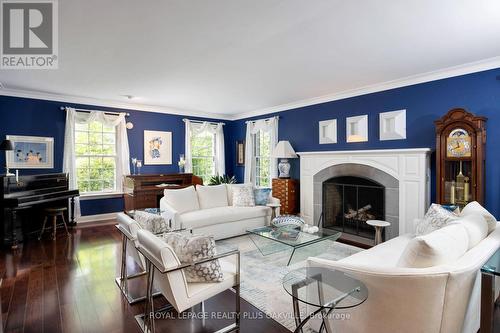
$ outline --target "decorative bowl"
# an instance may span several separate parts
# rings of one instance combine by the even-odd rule
[[[294,229],[301,228],[305,223],[304,219],[298,216],[292,215],[280,215],[272,220],[271,223],[272,226],[278,228],[289,228]]]

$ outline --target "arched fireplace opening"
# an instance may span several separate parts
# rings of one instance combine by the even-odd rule
[[[385,209],[386,205],[385,198],[386,188],[381,184],[373,180],[361,177],[351,176],[338,176],[324,181],[322,187],[323,226],[329,228],[340,231],[344,233],[361,237],[368,239],[374,239],[374,228],[366,223],[367,220],[386,220]]]

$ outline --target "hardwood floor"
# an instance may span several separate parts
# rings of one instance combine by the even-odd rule
[[[3,249],[0,256],[0,276],[3,280],[1,291],[1,304],[4,332],[141,332],[133,316],[143,311],[142,303],[131,306],[126,302],[114,281],[115,276],[118,276],[121,237],[113,225],[79,228],[72,231],[72,236],[68,238],[60,231],[56,242],[48,239],[40,241],[31,240],[20,246],[16,253]],[[212,332],[233,322],[228,317],[230,312],[234,310],[234,293],[227,291],[205,302],[205,311],[210,314],[217,313],[222,319],[208,317],[204,322],[201,318],[191,318],[201,310],[195,309],[182,314],[181,318],[157,320],[157,332]],[[241,332],[289,332],[282,326],[241,298],[242,315]],[[157,297],[155,307],[159,307],[165,304],[164,297]]]

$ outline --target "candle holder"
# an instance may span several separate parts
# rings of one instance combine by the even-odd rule
[[[141,174],[142,160],[137,160],[136,164],[137,170],[137,175],[140,175]]]
[[[137,174],[136,173],[136,168],[137,158],[131,158],[131,160],[133,168],[133,175]]]
[[[185,159],[184,154],[180,154],[179,156],[179,160],[178,164],[179,168],[179,173],[184,173],[185,171],[185,166],[186,162]]]

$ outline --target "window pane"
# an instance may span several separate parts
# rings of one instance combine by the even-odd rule
[[[104,155],[114,155],[115,153],[115,145],[103,145],[102,148],[101,153]]]
[[[88,168],[89,166],[89,158],[85,157],[77,157],[76,160],[76,167],[79,168]]]
[[[114,191],[116,186],[116,137],[115,128],[104,126],[96,121],[90,124],[77,124],[75,132],[75,150],[77,157],[76,161],[77,171],[77,181],[80,193],[91,192]],[[101,157],[103,156],[113,156],[111,157]]]
[[[75,132],[75,143],[80,143],[87,144],[88,142],[88,132],[77,132],[79,131]]]
[[[115,127],[111,126],[103,126],[103,132],[108,133],[115,133]]]
[[[87,181],[83,181],[79,180],[78,183],[78,188],[82,193],[85,192],[89,192],[90,190],[89,182]]]
[[[75,153],[77,156],[80,155],[85,155],[89,153],[88,150],[89,146],[85,144],[76,144],[75,147]]]
[[[88,125],[89,127],[89,131],[96,132],[98,132],[102,133],[103,127],[103,125],[101,123],[97,122],[92,122]]]
[[[100,132],[89,132],[89,144],[95,145],[96,144],[102,144],[102,133]]]
[[[89,169],[87,168],[78,168],[76,169],[77,173],[77,179],[81,180],[85,180],[89,179]]]
[[[103,187],[102,181],[90,181],[89,184],[89,191],[92,192],[98,192],[102,191]]]
[[[255,167],[255,178],[256,186],[265,187],[270,187],[270,168],[271,160],[270,156],[271,152],[270,133],[260,131],[254,135],[254,145]]]
[[[191,149],[192,155],[193,173],[203,179],[204,183],[208,182],[211,176],[215,175],[215,136],[212,134],[204,132],[205,133],[199,133],[191,137]]]
[[[104,133],[103,136],[103,143],[106,144],[114,144],[115,142],[115,134],[113,133]]]
[[[106,191],[114,191],[115,189],[115,187],[114,180],[105,180],[103,183],[103,190]]]

